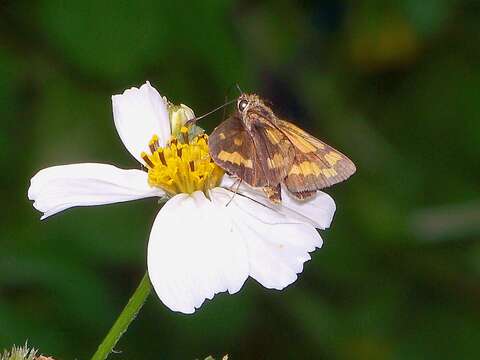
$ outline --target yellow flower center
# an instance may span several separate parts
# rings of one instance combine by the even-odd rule
[[[182,127],[180,132],[183,142],[178,141],[179,139],[172,137],[166,147],[162,148],[159,145],[158,136],[154,135],[149,143],[150,155],[144,152],[141,155],[147,166],[148,172],[148,181],[151,186],[159,187],[172,196],[181,193],[185,193],[190,194],[199,190],[204,192],[219,185],[224,173],[223,170],[214,163],[209,154],[208,147],[208,136],[204,134],[195,137],[189,140],[187,127]]]

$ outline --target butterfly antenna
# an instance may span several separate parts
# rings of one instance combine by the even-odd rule
[[[243,95],[243,92],[239,85],[237,84],[239,83],[235,84],[237,88],[241,95],[242,93]]]
[[[226,107],[224,107],[223,110],[223,115],[222,119],[225,119],[226,117]],[[225,103],[229,102],[228,101],[228,95],[225,95]]]
[[[221,109],[227,106],[236,101],[237,100],[231,100],[204,114],[198,117],[195,117],[191,119],[186,122],[185,126],[188,126],[194,124],[199,120]]]
[[[269,206],[251,197],[239,192],[238,192],[234,195],[237,195],[248,199],[258,204],[259,205],[271,210],[273,209]],[[229,190],[231,191],[231,189],[226,189]]]

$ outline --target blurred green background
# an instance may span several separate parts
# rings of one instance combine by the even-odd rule
[[[276,110],[349,155],[357,163],[358,173],[348,181],[326,191],[336,199],[337,211],[332,228],[322,233],[327,244],[315,254],[296,283],[282,292],[267,290],[251,279],[236,296],[219,295],[191,317],[171,312],[152,295],[111,359],[191,359],[228,353],[234,359],[478,359],[480,355],[480,57],[480,2],[454,0],[358,1],[274,1],[122,2],[54,1],[0,1],[0,188],[2,211],[0,223],[0,349],[26,341],[59,359],[89,359],[140,280],[146,265],[145,251],[150,228],[159,206],[151,200],[98,207],[73,209],[42,222],[26,196],[30,178],[42,167],[75,162],[107,162],[125,168],[136,166],[114,130],[110,96],[148,80],[173,101],[186,103],[200,115],[236,95],[234,83],[273,101]],[[202,123],[208,132],[223,119],[221,111]]]

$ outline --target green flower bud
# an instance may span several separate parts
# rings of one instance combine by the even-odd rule
[[[185,105],[184,104],[176,105],[169,103],[168,106],[169,118],[171,123],[172,135],[176,136],[180,133],[180,129],[184,126],[187,121],[193,119],[195,115],[192,109]]]
[[[181,139],[181,128],[190,120],[195,118],[195,114],[191,108],[184,104],[177,105],[173,104],[165,98],[164,99],[167,104],[167,107],[169,115],[170,125],[171,123],[172,136]],[[204,133],[204,130],[194,124],[188,125],[189,133],[189,139],[193,139],[194,137]]]

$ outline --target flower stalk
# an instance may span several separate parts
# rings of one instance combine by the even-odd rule
[[[132,321],[135,319],[140,310],[143,306],[151,291],[151,284],[147,273],[145,273],[139,285],[123,310],[106,336],[91,359],[92,360],[105,360],[112,351],[122,336],[127,330]]]

